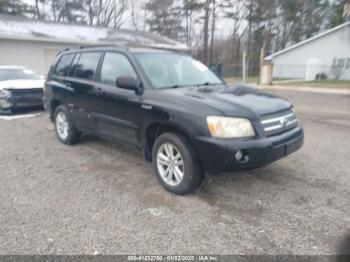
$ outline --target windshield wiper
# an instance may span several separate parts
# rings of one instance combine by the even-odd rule
[[[204,86],[213,86],[220,85],[220,83],[215,83],[205,82],[201,84],[198,84],[196,85],[198,88]]]
[[[206,82],[202,84],[195,84],[187,85],[183,85],[175,84],[171,86],[165,87],[163,88],[173,88],[173,89],[185,87],[189,87],[194,86],[198,87],[205,86],[211,86],[220,85],[220,83],[214,83]]]
[[[210,82],[205,82],[201,84],[196,85],[198,86],[196,87],[205,86],[209,86],[210,84]]]
[[[179,88],[191,86],[192,85],[180,85],[176,84],[172,86],[169,87],[171,88],[175,88],[173,89]]]

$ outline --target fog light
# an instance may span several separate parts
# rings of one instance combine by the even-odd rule
[[[243,152],[240,150],[238,150],[235,155],[235,159],[238,161],[240,161],[241,160],[243,156]]]
[[[236,161],[240,163],[241,164],[247,163],[249,160],[249,158],[248,153],[243,150],[238,150],[237,152],[236,150],[235,157]]]

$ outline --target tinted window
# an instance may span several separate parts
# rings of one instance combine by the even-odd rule
[[[74,54],[66,54],[68,55],[63,55],[60,60],[56,68],[55,73],[57,75],[62,76],[66,76],[70,68],[70,67]]]
[[[201,85],[205,83],[216,85],[222,84],[222,81],[210,70],[200,62],[188,56],[170,53],[138,53],[136,56],[149,79],[156,88],[168,88],[173,86],[177,86],[179,87],[184,86]]]
[[[123,55],[118,53],[108,52],[106,52],[101,71],[101,82],[112,85],[115,85],[116,81],[117,78],[121,76],[137,77],[137,76],[132,66],[127,58]]]
[[[77,53],[74,58],[71,65],[68,75],[68,76],[73,77],[74,77],[77,65],[78,60],[79,62],[80,55],[81,54]]]
[[[95,79],[96,71],[98,64],[100,56],[100,53],[92,52],[88,52],[86,53],[82,53],[80,57],[79,61],[76,66],[76,72],[75,76],[79,78],[90,79],[92,80]]]

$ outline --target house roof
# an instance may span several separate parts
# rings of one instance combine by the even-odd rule
[[[66,23],[56,23],[48,21],[30,19],[21,17],[4,15],[0,15],[0,39],[28,40],[33,41],[38,41],[74,44],[104,44],[108,43],[139,47],[148,47],[164,49],[179,50],[186,50],[189,48],[186,45],[171,39],[152,33],[137,31],[94,26]]]
[[[296,44],[292,46],[275,53],[269,56],[265,57],[264,61],[269,61],[273,59],[275,57],[290,51],[316,40],[317,40],[325,36],[333,33],[339,30],[348,26],[350,26],[350,22],[347,22],[331,29],[320,34],[303,41]]]

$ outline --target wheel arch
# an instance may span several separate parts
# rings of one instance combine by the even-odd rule
[[[152,123],[145,128],[144,137],[145,140],[144,145],[144,156],[147,161],[152,161],[152,149],[155,141],[157,137],[164,133],[170,132],[174,133],[178,133],[185,137],[188,141],[192,147],[195,152],[196,153],[197,153],[193,143],[192,140],[190,132],[183,127],[177,124],[168,122],[155,122],[157,123]]]
[[[54,118],[55,111],[57,107],[63,104],[63,102],[61,100],[57,99],[52,99],[50,103],[50,117],[52,121]]]

